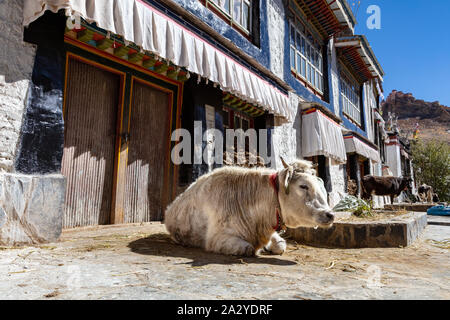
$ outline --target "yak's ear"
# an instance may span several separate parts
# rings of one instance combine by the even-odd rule
[[[284,184],[286,194],[289,194],[289,185],[293,176],[294,170],[292,166],[288,166],[286,169],[286,174]]]
[[[280,159],[284,167],[284,168],[288,168],[289,166],[285,161],[283,157],[281,156],[280,155]]]

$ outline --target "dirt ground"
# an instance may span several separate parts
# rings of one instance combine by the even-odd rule
[[[182,247],[174,244],[169,239],[164,226],[157,222],[138,225],[107,226],[66,230],[59,243],[19,248],[0,248],[0,296],[5,299],[302,299],[450,299],[450,252],[444,240],[450,238],[450,227],[429,225],[423,235],[413,245],[406,248],[376,249],[328,249],[303,246],[290,241],[286,253],[282,256],[263,256],[252,258],[245,258],[207,253],[199,249]]]

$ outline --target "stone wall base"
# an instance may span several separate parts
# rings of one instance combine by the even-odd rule
[[[397,204],[385,205],[384,209],[387,210],[393,210],[391,211],[398,210],[404,210],[418,212],[425,212],[432,207],[437,205],[438,204],[428,203],[418,203],[414,204],[404,203],[395,203]]]
[[[65,193],[65,186],[66,182],[65,177],[59,174],[45,175],[40,176],[36,175],[28,175],[9,173],[0,173],[0,245],[12,246],[10,245],[33,244],[44,243],[58,241],[62,230],[62,222],[64,209]]]
[[[413,243],[424,230],[427,225],[427,217],[426,213],[411,212],[402,217],[384,221],[352,222],[336,222],[331,228],[327,229],[300,228],[287,230],[288,237],[299,243],[313,246],[335,248],[366,248],[389,247],[405,247]]]

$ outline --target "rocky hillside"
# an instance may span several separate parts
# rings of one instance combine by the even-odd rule
[[[414,98],[412,94],[394,90],[390,94],[385,101],[382,102],[383,119],[388,120],[388,113],[391,112],[398,116],[398,124],[403,134],[413,133],[417,122],[419,125],[420,137],[425,140],[437,139],[447,141],[450,145],[450,108],[442,105],[438,102],[428,102]]]

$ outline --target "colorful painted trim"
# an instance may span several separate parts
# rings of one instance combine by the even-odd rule
[[[257,117],[262,115],[266,112],[264,110],[258,107],[248,103],[241,99],[229,93],[224,92],[223,95],[223,101],[224,105],[241,112],[251,117]]]
[[[143,67],[153,72],[167,76],[167,77],[177,81],[183,82],[189,79],[190,74],[185,68],[181,68],[167,61],[162,61],[160,58],[153,54],[148,52],[143,52],[139,47],[132,43],[125,43],[123,37],[116,35],[110,34],[103,30],[97,27],[93,24],[89,24],[83,20],[81,24],[81,28],[70,30],[66,28],[65,35],[70,38],[80,41],[99,50],[104,51],[121,59]]]
[[[340,125],[340,121],[338,121],[329,116],[326,112],[323,111],[318,108],[314,107],[313,107],[306,109],[302,111],[302,115],[305,115],[310,114],[316,112],[320,113],[323,116],[337,125]]]

